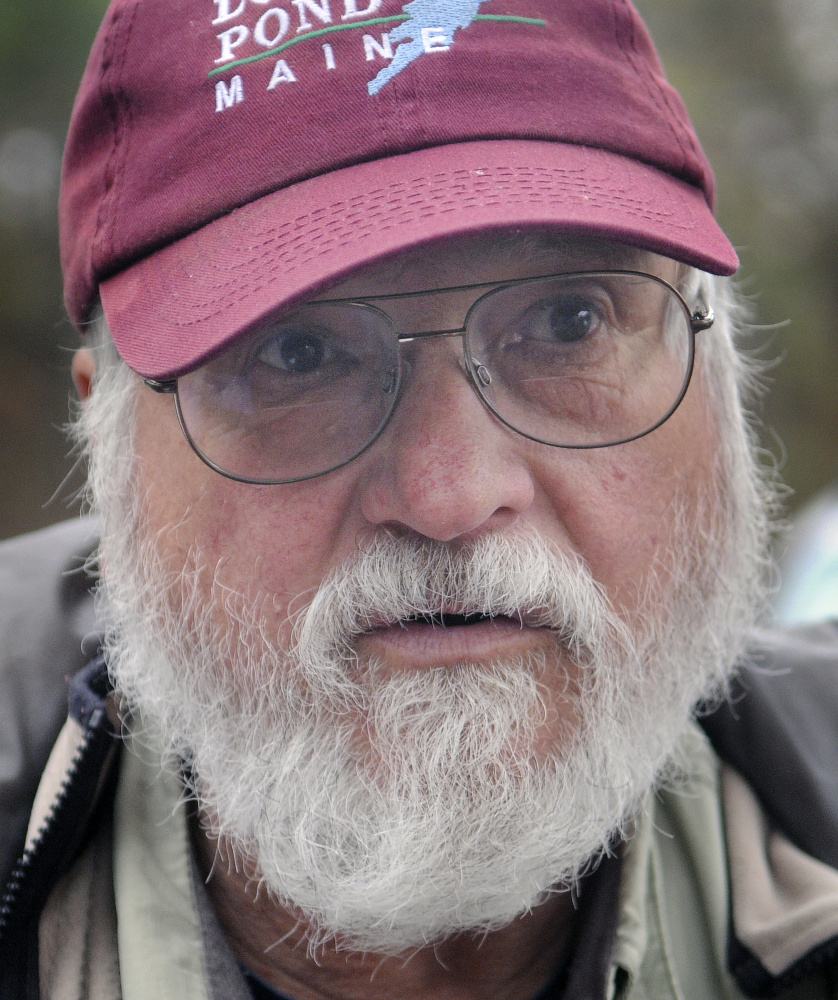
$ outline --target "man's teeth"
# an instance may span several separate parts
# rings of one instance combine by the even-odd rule
[[[401,621],[405,624],[416,623],[439,627],[461,627],[492,620],[494,616],[488,615],[478,612],[464,614],[444,613],[412,616]]]

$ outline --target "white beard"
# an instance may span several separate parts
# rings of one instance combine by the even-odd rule
[[[623,830],[670,766],[673,750],[696,702],[716,692],[730,670],[759,597],[754,568],[760,555],[722,529],[715,496],[716,517],[686,515],[665,573],[667,594],[651,585],[631,628],[616,614],[581,562],[561,555],[533,534],[488,535],[475,544],[455,546],[384,534],[325,582],[296,618],[292,648],[278,649],[248,601],[196,571],[186,571],[167,585],[154,549],[127,529],[104,538],[105,595],[118,626],[109,638],[109,659],[115,682],[142,719],[146,738],[191,764],[198,803],[236,850],[253,862],[267,889],[305,919],[311,948],[333,938],[341,947],[395,954],[464,930],[485,931],[505,925],[584,873]],[[445,609],[518,617],[553,630],[556,652],[516,660],[394,673],[358,659],[352,641],[373,624]],[[553,751],[536,747],[552,717],[546,677],[563,669],[570,657],[579,678],[566,692],[579,723],[553,734]],[[700,557],[686,542],[701,537]],[[221,617],[230,624],[222,631],[212,624]]]
[[[702,342],[720,440],[718,481],[702,499],[685,499],[666,552],[638,584],[639,608],[629,624],[617,615],[582,563],[552,551],[548,543],[530,534],[489,535],[476,545],[458,546],[380,534],[366,552],[332,576],[295,618],[295,645],[280,649],[259,613],[260,595],[236,595],[200,567],[167,574],[144,521],[131,441],[137,380],[118,359],[107,337],[94,391],[76,435],[89,452],[91,492],[102,521],[103,596],[115,624],[107,639],[112,674],[157,747],[175,764],[190,762],[198,804],[280,901],[292,907],[307,922],[310,948],[333,938],[341,946],[394,954],[458,932],[497,928],[537,905],[549,891],[572,884],[625,829],[654,785],[671,775],[674,748],[696,704],[722,688],[766,595],[771,484],[761,482],[739,397],[748,372],[731,345],[730,315],[737,312],[726,286],[716,285],[717,323]],[[372,623],[445,608],[524,617],[553,631],[556,652],[518,661],[388,673],[354,656],[353,638]],[[555,724],[556,693],[569,660],[578,675],[566,693],[577,722],[562,729]],[[552,752],[544,749],[543,733],[553,727]]]

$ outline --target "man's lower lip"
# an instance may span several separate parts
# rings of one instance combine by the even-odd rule
[[[394,665],[423,667],[461,662],[484,662],[500,656],[520,654],[536,646],[541,646],[549,634],[548,630],[524,625],[510,618],[496,618],[460,626],[433,625],[422,622],[405,622],[374,630],[361,636],[356,642],[356,648],[361,655],[381,657]]]

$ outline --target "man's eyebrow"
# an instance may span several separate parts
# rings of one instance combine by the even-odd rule
[[[558,263],[561,271],[564,260],[573,265],[577,262],[584,267],[590,264],[609,269],[632,269],[655,255],[640,248],[608,239],[582,238],[571,235],[553,235],[542,232],[526,233],[522,232],[510,233],[500,232],[494,239],[495,250],[515,256],[524,255],[538,266]],[[470,247],[465,246],[459,249],[459,255],[464,262],[470,259]]]

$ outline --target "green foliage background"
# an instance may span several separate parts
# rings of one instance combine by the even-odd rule
[[[61,486],[73,463],[67,458],[68,446],[60,428],[67,419],[71,385],[69,377],[70,352],[78,340],[63,311],[56,211],[59,159],[74,96],[91,42],[106,7],[104,0],[4,0],[0,9],[0,538],[67,517],[72,509],[70,498],[82,479]]]
[[[739,282],[752,300],[757,321],[765,327],[753,344],[762,358],[779,360],[771,372],[772,390],[762,408],[766,445],[777,457],[794,492],[793,508],[838,476],[838,337],[835,319],[838,308],[838,0],[636,0],[657,41],[669,75],[683,95],[715,167],[719,183],[719,218],[743,258]],[[55,208],[59,157],[74,94],[94,34],[105,7],[103,0],[4,0],[0,13],[0,538],[67,517],[80,474],[61,485],[72,465],[60,426],[66,419],[70,393],[69,356],[77,336],[63,314]]]

